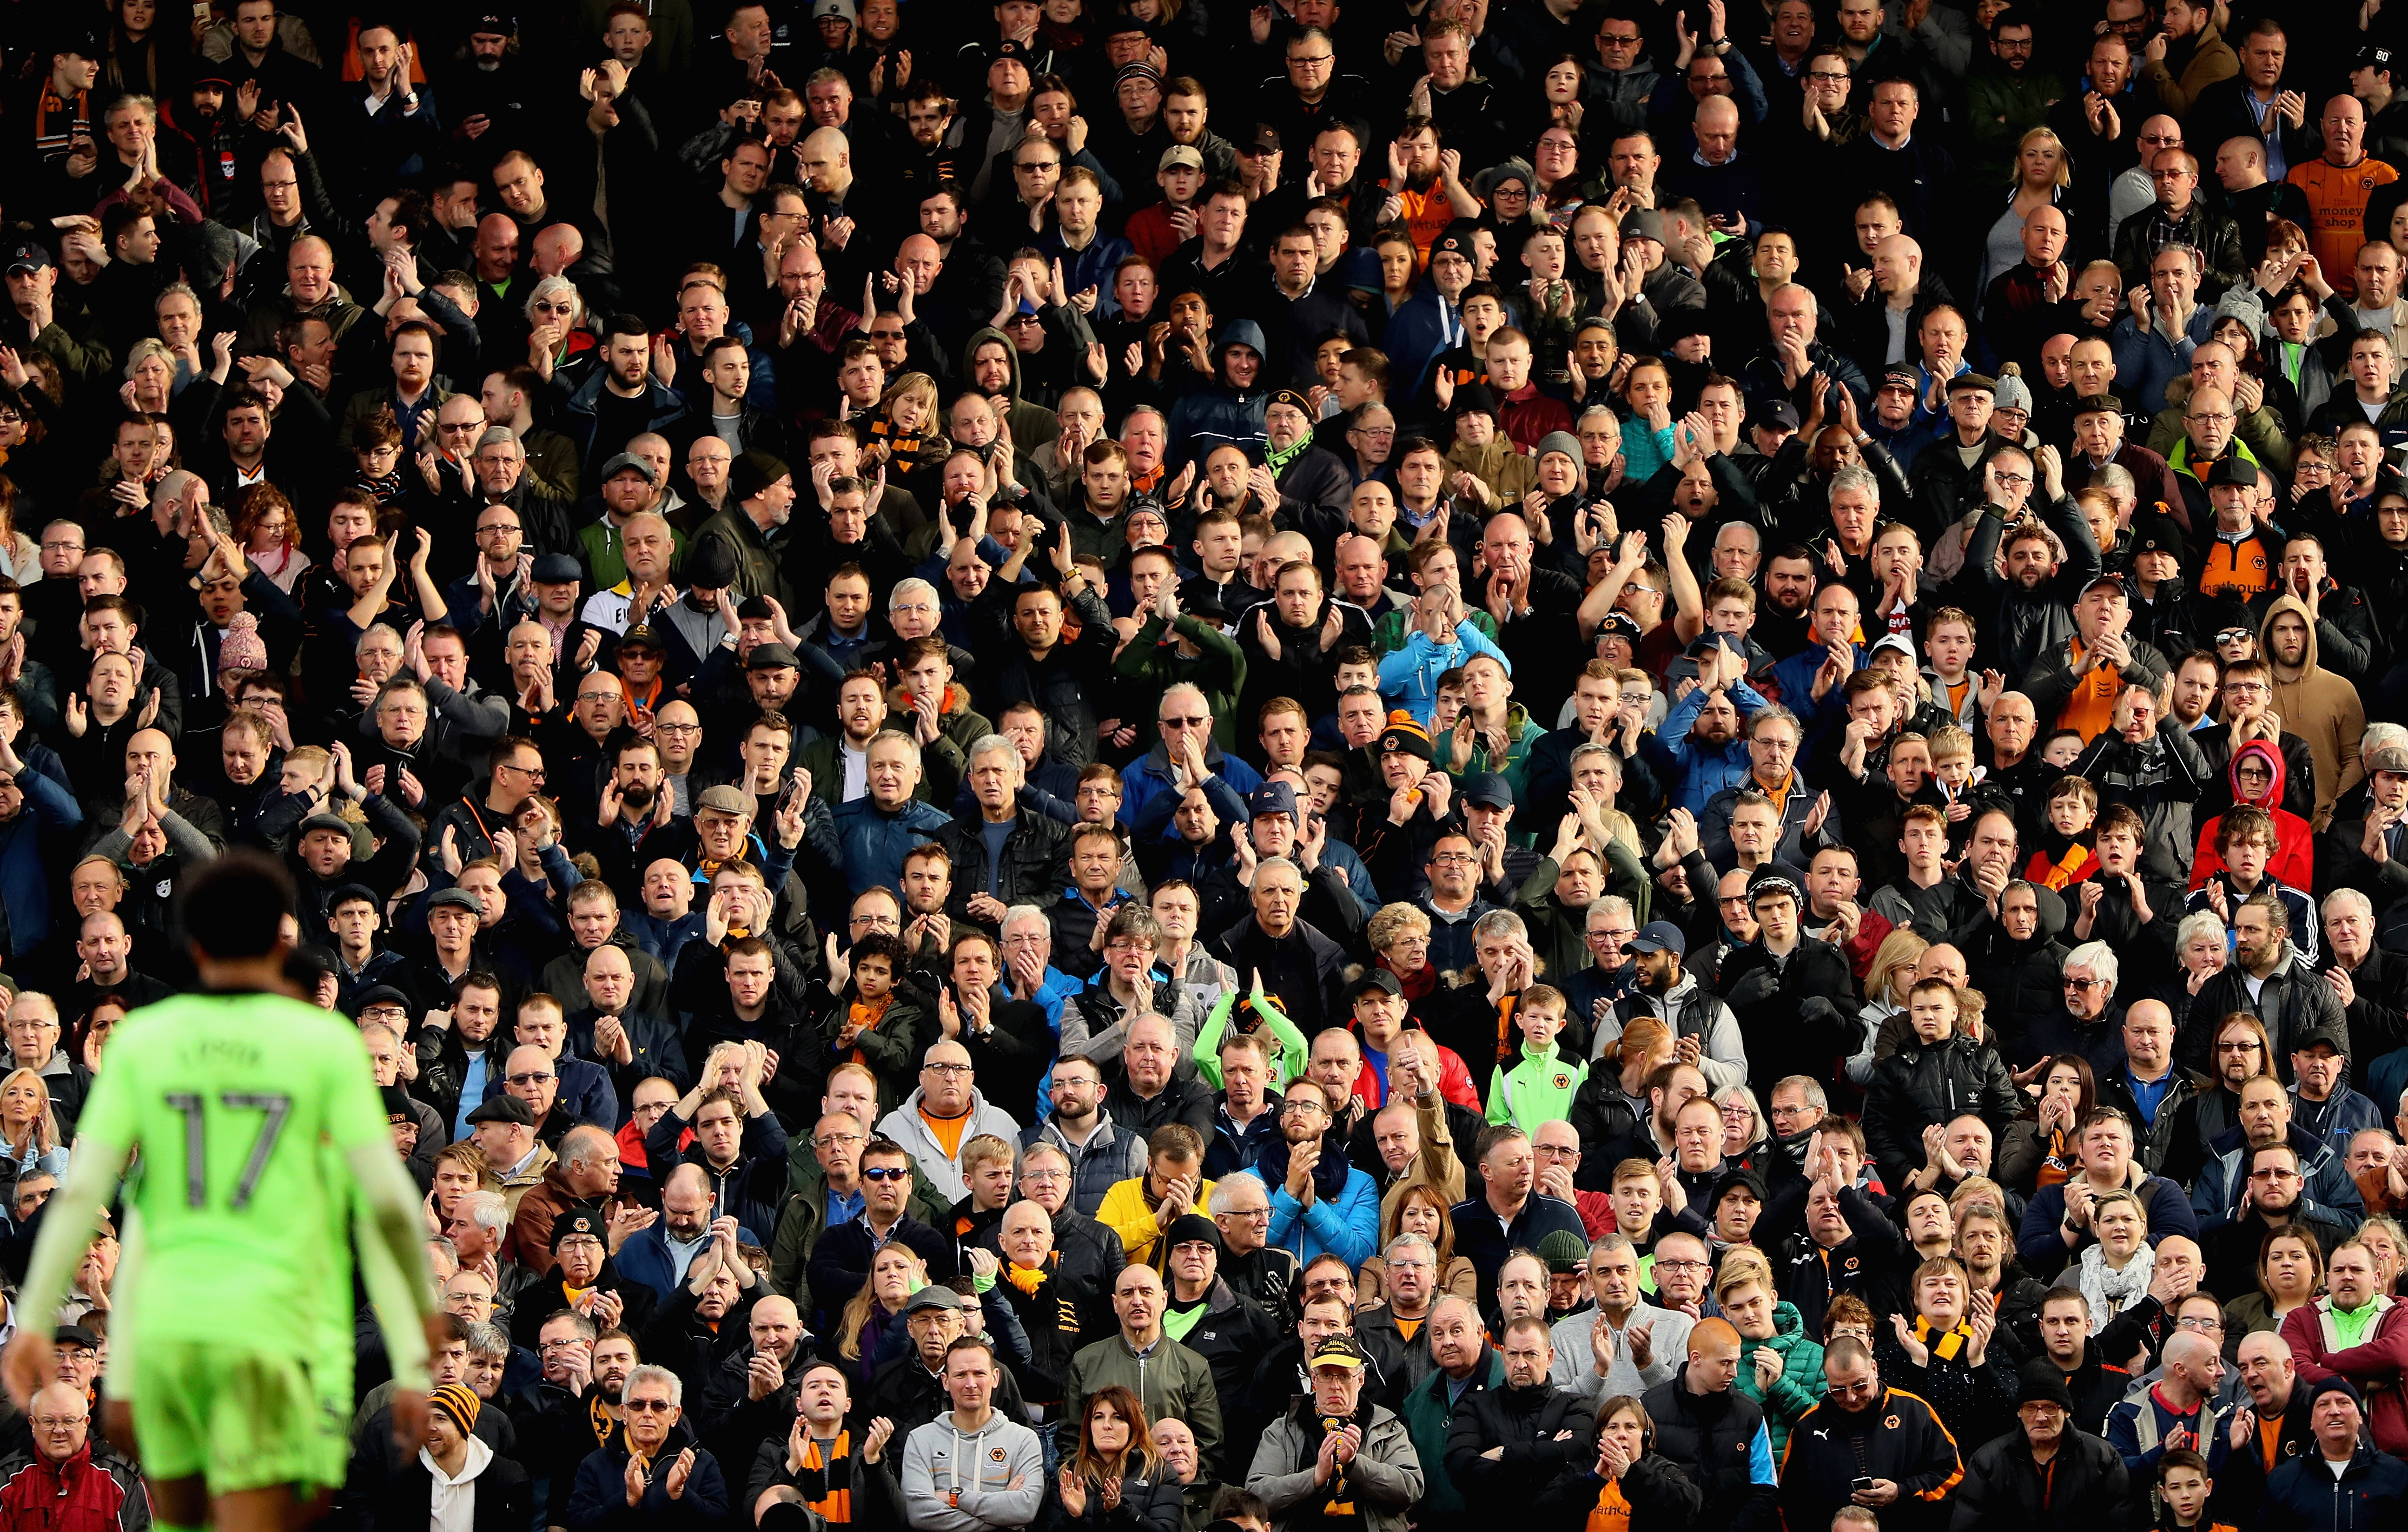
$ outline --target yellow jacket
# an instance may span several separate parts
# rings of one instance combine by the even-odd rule
[[[1151,1266],[1158,1271],[1164,1267],[1168,1253],[1160,1248],[1160,1228],[1156,1217],[1157,1203],[1148,1196],[1143,1175],[1112,1184],[1095,1214],[1097,1221],[1114,1231],[1123,1243],[1128,1261]],[[1208,1180],[1200,1182],[1192,1211],[1210,1218],[1207,1203],[1214,1183]]]

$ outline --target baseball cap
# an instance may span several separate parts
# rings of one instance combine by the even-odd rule
[[[1627,214],[1621,224],[1620,235],[1623,239],[1642,238],[1662,244],[1667,242],[1667,233],[1661,214],[1653,209],[1640,208]]]
[[[1514,807],[1514,797],[1510,784],[1504,777],[1495,772],[1482,772],[1466,779],[1459,792],[1460,800],[1468,805],[1475,805],[1493,809],[1506,809]]]
[[[2328,1025],[2312,1028],[2297,1039],[2292,1046],[2293,1052],[2304,1052],[2319,1045],[2329,1047],[2337,1054],[2346,1056],[2349,1052],[2347,1041],[2333,1028]]]
[[[1904,654],[1912,661],[1914,657],[1911,642],[1904,636],[1895,633],[1886,633],[1873,643],[1868,651],[1868,661],[1874,654],[1887,649]]]
[[[816,0],[811,9],[811,19],[815,21],[834,17],[851,23],[857,20],[855,5],[853,0]]]
[[[93,1350],[98,1349],[102,1343],[99,1336],[87,1326],[80,1324],[59,1325],[54,1332],[53,1345],[76,1345]]]
[[[2260,483],[2260,474],[2256,465],[2235,453],[2217,460],[2210,469],[2207,481],[2210,488],[2227,485],[2241,487],[2255,487]]]
[[[1800,427],[1799,417],[1794,405],[1788,399],[1773,400],[1758,411],[1756,423],[1766,428],[1795,432]]]
[[[1280,134],[1274,126],[1267,123],[1256,123],[1252,131],[1237,146],[1240,153],[1271,154],[1281,152],[1282,145]]]
[[[1324,1367],[1340,1367],[1352,1370],[1360,1370],[1367,1365],[1364,1353],[1351,1338],[1341,1333],[1328,1336],[1316,1344],[1309,1359],[1308,1367],[1314,1369]]]
[[[1627,950],[1634,953],[1670,951],[1676,956],[1685,957],[1685,938],[1677,925],[1666,921],[1649,922],[1627,945]]]
[[[508,13],[489,8],[478,16],[468,28],[468,36],[488,35],[506,36],[513,36],[516,30],[514,18]]]
[[[1346,994],[1350,1003],[1367,992],[1376,991],[1393,996],[1402,995],[1401,985],[1397,976],[1386,968],[1375,966],[1367,970],[1348,986]]]
[[[638,623],[631,626],[620,637],[619,645],[620,649],[641,648],[658,652],[665,651],[665,647],[652,628],[648,623]]]
[[[754,805],[743,792],[729,784],[718,784],[705,790],[695,800],[697,809],[750,816],[754,810]]]
[[[1198,150],[1192,146],[1175,144],[1164,150],[1158,161],[1157,173],[1167,172],[1175,168],[1183,167],[1199,171],[1205,168],[1203,160]]]
[[[1286,781],[1264,782],[1254,790],[1248,799],[1250,817],[1284,814],[1294,821],[1299,819],[1294,787]]]
[[[7,273],[34,272],[50,267],[53,264],[50,252],[40,241],[29,238],[20,241],[10,248],[7,259]]]
[[[1879,387],[1902,387],[1912,392],[1920,390],[1920,373],[1914,365],[1907,363],[1890,365],[1882,375]]]

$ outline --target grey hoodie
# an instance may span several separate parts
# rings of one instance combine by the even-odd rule
[[[918,1532],[986,1532],[1027,1526],[1037,1519],[1047,1485],[1042,1446],[1036,1431],[994,1410],[977,1432],[963,1433],[950,1410],[914,1430],[905,1443],[900,1475],[908,1524]]]

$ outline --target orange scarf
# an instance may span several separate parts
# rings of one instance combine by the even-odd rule
[[[824,1496],[805,1503],[830,1524],[848,1525],[851,1520],[850,1489],[826,1483]],[[804,1473],[826,1473],[830,1461],[823,1454],[820,1442],[807,1433],[801,1468]],[[849,1431],[840,1433],[832,1445],[835,1458],[842,1460],[850,1457]]]

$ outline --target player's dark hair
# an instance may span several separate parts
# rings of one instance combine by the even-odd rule
[[[237,847],[212,860],[184,881],[177,898],[176,918],[187,939],[208,958],[224,960],[263,957],[275,951],[281,919],[294,909],[294,884],[287,871],[267,854]]]

